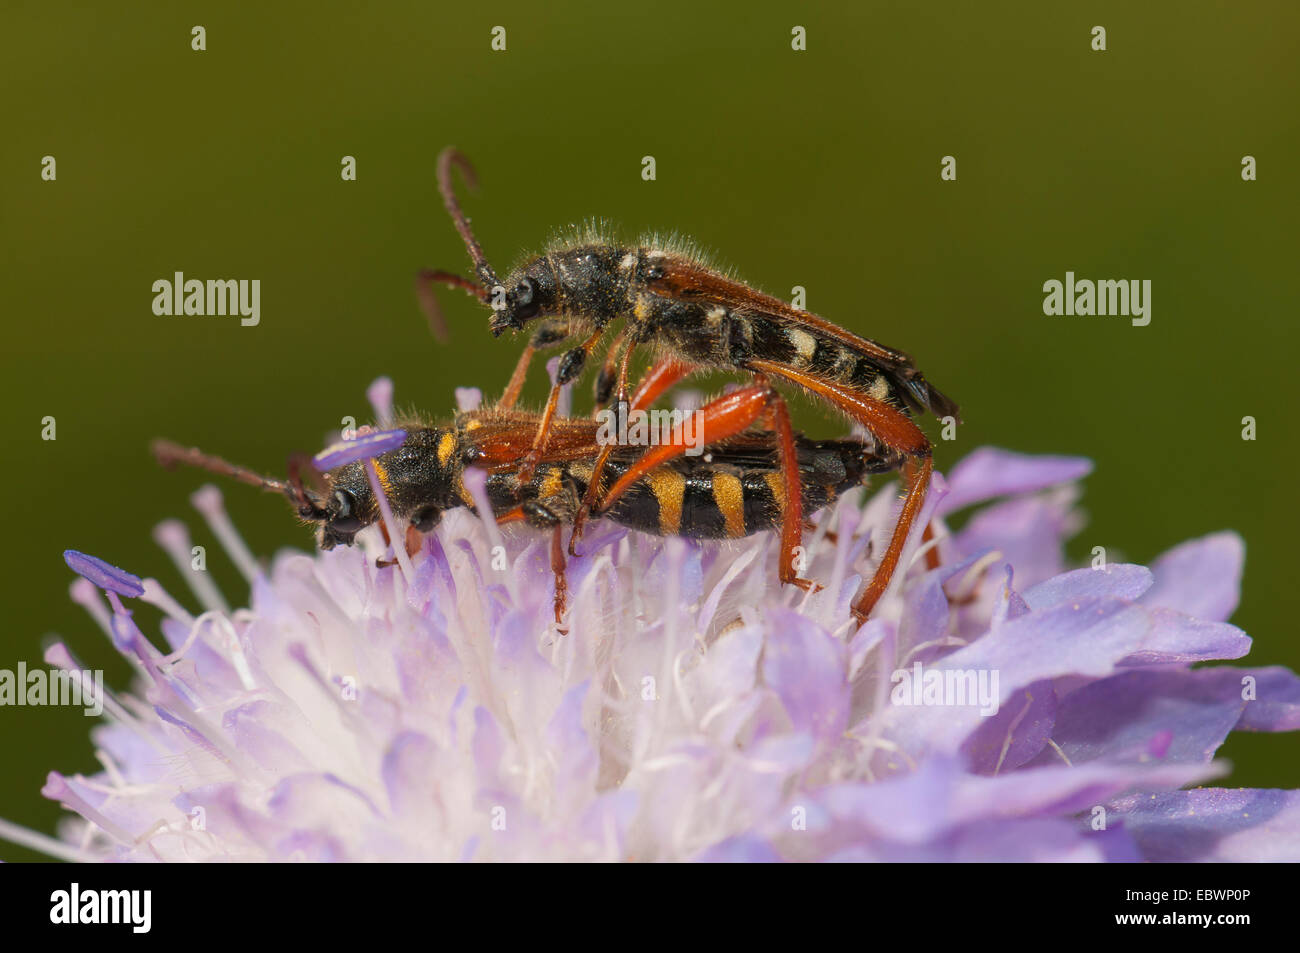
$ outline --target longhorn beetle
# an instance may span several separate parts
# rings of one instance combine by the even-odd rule
[[[532,443],[539,419],[538,414],[490,409],[459,413],[451,424],[434,426],[414,420],[396,425],[407,433],[400,446],[374,457],[375,473],[398,525],[406,524],[406,550],[413,555],[447,509],[476,506],[462,479],[468,466],[487,470],[486,491],[497,523],[522,523],[551,531],[551,567],[555,580],[554,612],[557,625],[562,623],[567,591],[561,529],[572,522],[593,479],[599,449],[596,422],[557,416],[546,455],[528,481],[520,478],[517,465]],[[776,527],[788,505],[781,482],[776,441],[770,433],[748,430],[700,457],[678,457],[639,473],[605,515],[614,522],[649,534],[703,539],[735,539]],[[153,450],[160,463],[169,467],[183,462],[285,495],[305,522],[317,525],[318,543],[325,550],[353,543],[359,531],[378,522],[386,540],[389,536],[362,460],[350,462],[320,474],[319,487],[303,486],[303,457],[294,458],[287,481],[268,478],[192,448],[156,440]],[[829,504],[845,491],[866,482],[870,474],[896,470],[901,458],[856,440],[815,441],[796,434],[795,453],[800,476],[802,510],[810,513]],[[609,455],[602,479],[622,481],[639,461],[640,447],[622,446]]]
[[[564,353],[531,447],[523,458],[519,476],[526,483],[547,450],[561,388],[579,376],[594,349],[617,319],[624,320],[597,382],[597,402],[627,402],[629,366],[635,349],[648,344],[661,355],[644,379],[656,396],[688,375],[703,369],[729,368],[749,374],[753,382],[703,408],[711,424],[706,440],[712,444],[759,423],[775,431],[786,505],[782,527],[781,581],[808,590],[816,584],[799,577],[795,565],[802,527],[797,454],[787,406],[772,381],[795,384],[864,427],[881,446],[903,456],[904,506],[874,576],[852,604],[856,619],[864,621],[892,577],[913,524],[922,508],[932,469],[932,444],[910,416],[927,411],[940,418],[959,415],[957,405],[927,382],[908,355],[853,334],[824,319],[765,294],[705,264],[691,246],[648,239],[632,246],[613,244],[593,229],[552,246],[499,280],[460,207],[452,183],[453,165],[475,186],[473,167],[450,146],[439,155],[437,177],[443,201],[472,259],[476,281],[443,271],[424,270],[417,279],[426,308],[436,309],[431,286],[438,282],[465,290],[491,307],[490,329],[495,336],[540,321],[517,365],[500,403],[508,409],[517,400],[531,360],[538,349],[575,340],[582,342]],[[613,449],[604,448],[575,520],[569,548],[572,555],[587,512],[606,512],[628,488],[650,470],[683,453],[683,440],[673,440],[650,450],[603,494],[601,476]]]

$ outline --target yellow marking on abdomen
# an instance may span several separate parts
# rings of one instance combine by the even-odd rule
[[[658,502],[660,532],[664,535],[677,535],[680,529],[685,488],[685,479],[682,474],[670,468],[663,468],[651,472],[647,477],[650,487]]]
[[[837,345],[836,357],[830,373],[838,379],[846,382],[852,379],[856,369],[857,355],[845,347]]]
[[[477,512],[476,504],[472,495],[466,487],[460,474],[456,474],[455,489],[457,495],[466,506],[473,511]]]
[[[562,478],[563,472],[560,467],[552,465],[542,477],[537,498],[545,500],[559,495],[562,491]]]
[[[817,347],[817,340],[812,334],[797,328],[791,328],[786,331],[788,341],[795,349],[797,355],[805,365],[811,363]]]
[[[437,456],[439,463],[442,467],[446,467],[455,449],[456,441],[454,434],[448,432],[440,438],[437,449]]]
[[[764,479],[773,497],[776,507],[777,514],[785,513],[786,499],[784,484],[780,473],[774,472],[764,473]]]
[[[740,538],[746,535],[744,520],[744,496],[741,481],[732,474],[719,472],[714,475],[712,481],[712,495],[725,521],[725,531],[729,538]]]

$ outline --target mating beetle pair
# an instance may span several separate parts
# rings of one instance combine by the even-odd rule
[[[925,380],[911,358],[770,297],[707,265],[691,247],[649,239],[631,246],[613,243],[592,229],[553,245],[502,280],[488,262],[458,202],[451,178],[455,167],[473,184],[473,169],[460,153],[446,148],[438,159],[439,192],[473,262],[474,280],[439,269],[419,273],[419,296],[436,325],[441,319],[432,285],[445,284],[468,292],[490,307],[492,333],[534,328],[502,397],[491,410],[460,415],[449,427],[409,426],[405,443],[372,461],[393,511],[408,524],[408,550],[448,506],[474,505],[461,480],[466,466],[487,469],[489,496],[496,520],[551,528],[557,623],[564,612],[562,527],[571,526],[569,553],[573,555],[588,516],[604,516],[643,531],[700,538],[733,537],[779,527],[781,534],[780,580],[807,590],[817,585],[798,575],[797,560],[806,515],[871,474],[901,469],[906,490],[902,511],[873,577],[851,604],[856,620],[863,622],[886,589],[924,502],[932,468],[932,445],[911,417],[920,412],[956,418],[957,406]],[[562,388],[581,376],[592,354],[618,325],[595,385],[598,406],[613,400],[631,410],[645,410],[673,386],[698,371],[729,369],[746,374],[749,384],[705,404],[699,412],[710,451],[702,458],[689,458],[680,433],[647,449],[599,443],[596,422],[556,415]],[[197,451],[160,443],[159,459],[197,465],[287,494],[305,520],[320,524],[322,546],[351,542],[358,530],[381,520],[362,462],[324,472],[318,488],[306,488],[293,465],[288,482],[264,478]],[[870,439],[814,442],[795,432],[776,382],[796,385],[866,429]],[[515,409],[529,368],[538,351],[568,344],[542,413],[530,414]],[[647,346],[660,355],[631,394],[628,377],[634,353]]]

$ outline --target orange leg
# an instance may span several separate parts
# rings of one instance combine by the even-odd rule
[[[923,505],[932,469],[931,445],[919,427],[906,415],[892,406],[834,382],[819,379],[766,360],[750,360],[749,367],[796,383],[817,394],[871,431],[883,443],[912,457],[904,464],[903,473],[906,493],[902,510],[888,546],[873,578],[852,605],[853,614],[860,623],[866,620],[875,604],[886,589],[898,565],[911,528]]]
[[[517,506],[506,512],[500,515],[496,516],[495,520],[498,525],[508,524],[526,521],[527,517],[523,506]]]
[[[752,359],[746,363],[751,369],[796,383],[821,397],[851,418],[860,423],[888,447],[917,457],[931,455],[931,446],[923,431],[905,414],[890,405],[851,388],[802,373],[771,361]]]
[[[623,349],[628,334],[626,327],[617,337],[610,347],[603,365],[595,384],[594,393],[597,411],[606,404],[615,392],[616,381],[620,383],[620,395],[626,383],[627,369],[634,346]]]
[[[525,456],[518,474],[518,480],[521,487],[531,481],[540,460],[545,451],[561,391],[565,383],[557,379],[551,390],[531,449]],[[590,354],[605,332],[603,328],[593,333],[580,347],[585,354]]]
[[[555,586],[554,603],[554,615],[557,626],[562,624],[567,605],[567,580],[565,571],[566,565],[562,540],[562,524],[555,526],[552,532],[551,549],[551,568],[553,573]]]
[[[531,361],[539,352],[563,341],[568,337],[568,323],[560,319],[547,319],[541,323],[525,348],[497,405],[497,409],[508,410],[513,409],[521,393]]]
[[[884,592],[897,568],[903,549],[912,526],[924,502],[932,469],[932,457],[921,458],[919,465],[916,459],[908,459],[904,466],[904,476],[907,487],[903,508],[887,549],[871,581],[852,605],[853,614],[859,623],[865,622],[876,602]]]
[[[629,406],[629,410],[644,410],[667,390],[694,370],[693,366],[669,357],[660,361],[647,372]],[[581,504],[575,516],[568,549],[570,555],[576,556],[576,541],[581,538],[583,526],[591,510],[595,507],[607,462],[616,446],[611,443],[602,447],[597,457],[590,481]],[[626,401],[626,380],[632,346],[625,353],[619,380],[617,408]]]
[[[701,429],[709,443],[721,441],[744,431],[763,415],[775,394],[765,382],[736,390],[705,405],[699,411],[703,415]],[[687,448],[682,426],[678,425],[673,431],[669,442],[652,447],[631,467],[620,478],[601,499],[599,511],[604,512],[632,486],[652,470],[671,460],[684,455]]]
[[[671,357],[661,360],[650,369],[643,378],[631,403],[632,409],[645,409],[655,402],[666,391],[694,371],[696,367]]]
[[[927,568],[931,570],[938,569],[941,564],[937,546],[929,548],[926,553],[926,562]],[[927,523],[922,538],[922,543],[930,543],[935,537],[933,523]]]
[[[574,519],[568,549],[570,556],[577,556],[576,544],[581,535],[588,515],[595,502],[607,463],[615,445],[611,443],[602,447],[598,453],[587,489]],[[627,399],[626,390],[627,378],[632,354],[635,349],[635,343],[625,348],[618,363],[619,367],[616,382],[611,382],[609,387],[616,387],[615,413],[620,412]],[[613,373],[612,368],[625,331],[611,349],[597,385],[597,405],[601,404],[601,391],[605,389],[605,382]],[[598,406],[597,413],[602,409]]]
[[[779,578],[782,583],[793,584],[806,591],[820,589],[820,585],[799,577],[796,565],[796,554],[801,547],[803,518],[802,511],[802,489],[792,427],[786,403],[775,391],[770,391],[769,415],[774,418],[775,430],[778,439],[779,455],[785,503],[782,514],[781,534],[783,550],[779,564]]]
[[[532,447],[524,457],[518,475],[518,484],[520,489],[531,481],[548,441],[551,425],[556,412],[562,387],[557,383],[550,391]]]
[[[779,567],[781,581],[808,590],[817,588],[817,584],[799,577],[795,564],[802,533],[802,490],[793,431],[785,402],[762,375],[756,375],[756,383],[710,402],[699,410],[702,415],[701,428],[706,443],[716,443],[742,432],[761,419],[770,419],[777,434],[784,500],[782,522],[782,556]],[[685,454],[687,447],[680,424],[673,432],[670,442],[650,449],[621,477],[601,500],[601,511],[606,510],[649,471]]]
[[[535,355],[536,349],[530,344],[525,347],[502,396],[496,408],[503,410],[512,410],[521,393],[531,361]]]
[[[408,526],[405,535],[405,546],[408,557],[414,557],[419,551],[423,542],[423,535],[413,526]],[[376,568],[384,568],[398,564],[398,559],[389,560],[376,559]],[[379,525],[386,544],[392,545],[386,524],[381,521]]]

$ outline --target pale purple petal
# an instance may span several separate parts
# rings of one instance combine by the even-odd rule
[[[1300,791],[1203,788],[1152,795],[1135,795],[1116,802],[1111,808],[1110,823],[1122,823],[1148,861],[1159,863],[1176,862],[1300,862]]]
[[[1008,496],[1021,495],[1061,484],[1074,482],[1089,474],[1093,468],[1093,463],[1085,458],[1061,456],[1033,456],[987,447],[974,451],[957,464],[948,475],[949,493],[938,509],[939,515],[946,515],[970,505]]]
[[[1146,610],[1118,600],[1088,599],[1015,618],[979,640],[933,664],[932,669],[998,673],[999,703],[1004,705],[1019,688],[1047,679],[1072,674],[1099,676],[1110,675],[1119,661],[1140,649],[1149,626]],[[891,706],[883,717],[889,736],[914,757],[929,751],[955,751],[984,718],[978,705],[911,707]]]
[[[1023,591],[1023,598],[1031,609],[1041,609],[1090,597],[1111,597],[1130,600],[1138,599],[1152,584],[1152,573],[1141,565],[1111,564],[1102,569],[1082,569],[1064,573]]]
[[[1145,665],[1194,662],[1208,660],[1241,658],[1249,651],[1252,640],[1236,627],[1225,623],[1207,622],[1191,618],[1173,610],[1155,609],[1149,612],[1150,628],[1143,641],[1142,647],[1125,659],[1124,665]]]
[[[1181,544],[1159,556],[1151,568],[1156,582],[1143,598],[1145,604],[1173,609],[1210,622],[1222,622],[1229,618],[1239,603],[1245,552],[1244,543],[1238,533],[1220,532]]]
[[[1077,521],[1074,512],[1075,493],[1067,488],[1040,497],[1016,498],[976,512],[956,536],[958,548],[964,555],[997,550],[1015,568],[1017,581],[1022,590],[1049,579],[1066,569],[1064,540],[1070,536]]]
[[[381,376],[373,381],[367,390],[367,397],[372,406],[376,420],[382,428],[390,426],[393,418],[393,405],[394,385],[392,379],[385,376]]]
[[[1235,679],[1235,686],[1247,701],[1236,730],[1271,732],[1300,730],[1300,677],[1285,668],[1272,667],[1261,669],[1220,669],[1227,678]]]
[[[1203,669],[1195,671],[1132,671],[1086,685],[1060,699],[1052,737],[1066,757],[1075,765],[1098,760],[1145,762],[1152,758],[1151,743],[1158,739],[1159,760],[1180,763],[1208,763],[1238,721],[1247,703],[1242,699],[1239,675],[1233,669]],[[1050,763],[1056,754],[1045,751],[1035,763]]]
[[[820,737],[834,737],[844,730],[848,716],[847,679],[847,653],[843,644],[832,637],[813,621],[794,613],[774,610],[769,613],[770,632],[765,644],[762,666],[765,684],[779,695],[795,731],[807,732]]]
[[[1025,687],[1008,698],[996,715],[983,719],[966,739],[960,749],[970,770],[979,774],[994,774],[1015,770],[1043,750],[1053,733],[1057,707],[1055,692],[1051,681],[1041,681]]]

